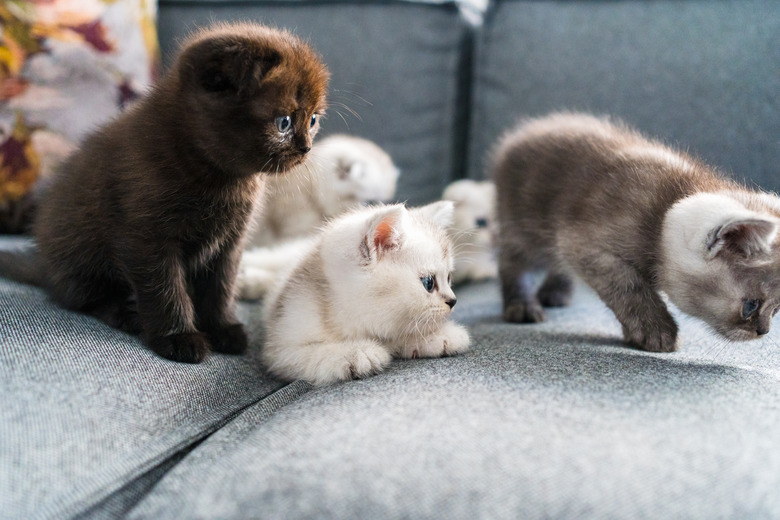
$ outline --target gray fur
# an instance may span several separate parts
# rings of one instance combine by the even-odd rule
[[[765,332],[778,303],[778,255],[776,243],[760,263],[744,256],[757,247],[746,233],[729,252],[725,252],[716,259],[723,267],[724,279],[690,279],[683,282],[664,271],[662,244],[666,214],[677,201],[699,193],[726,193],[749,209],[777,216],[776,197],[749,192],[693,158],[644,137],[623,125],[586,115],[563,113],[528,121],[505,135],[493,156],[492,174],[497,186],[497,212],[499,223],[499,266],[506,322],[537,322],[545,319],[544,306],[567,305],[572,288],[571,275],[578,275],[595,290],[622,323],[625,340],[631,345],[644,350],[665,352],[677,349],[677,326],[658,291],[679,296],[683,310],[706,321],[729,339],[750,339]],[[761,292],[761,311],[749,322],[733,316],[744,296]],[[545,268],[549,273],[539,292],[530,281],[530,272]],[[712,294],[724,294],[717,304],[702,305]],[[670,291],[661,283],[671,279],[674,288],[681,291]]]

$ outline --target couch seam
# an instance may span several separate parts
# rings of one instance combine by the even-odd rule
[[[74,504],[72,507],[65,506],[64,511],[51,517],[85,518],[95,513],[115,494],[138,482],[144,477],[169,462],[180,457],[168,468],[149,486],[148,491],[135,500],[123,511],[123,515],[130,511],[182,460],[200,444],[230,423],[250,408],[277,395],[293,391],[292,395],[279,405],[273,408],[272,413],[290,404],[311,390],[312,386],[302,381],[294,381],[268,394],[244,404],[218,420],[211,423],[195,435],[190,436],[159,455],[149,460],[134,471],[123,476],[131,475],[130,479],[118,485],[116,481],[111,484],[89,494],[83,500],[91,504],[84,508]],[[52,510],[41,512],[40,517],[49,518]]]

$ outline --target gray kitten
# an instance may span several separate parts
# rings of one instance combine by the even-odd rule
[[[497,211],[499,223],[499,266],[506,322],[537,322],[545,320],[544,308],[569,304],[574,273],[586,281],[617,316],[628,344],[646,351],[667,352],[677,349],[677,326],[658,292],[663,292],[683,311],[702,320],[730,341],[752,340],[767,333],[780,304],[780,253],[778,249],[778,227],[780,223],[780,199],[774,195],[749,191],[695,159],[646,138],[625,126],[587,115],[561,113],[526,122],[503,137],[495,153],[492,173],[497,186]],[[531,270],[545,268],[548,275],[537,292],[530,282]]]

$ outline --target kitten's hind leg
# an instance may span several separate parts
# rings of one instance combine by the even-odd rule
[[[635,269],[614,255],[602,253],[581,259],[574,264],[578,273],[598,294],[602,300],[614,313],[622,326],[625,341],[633,347],[650,352],[671,352],[677,350],[677,326],[667,307],[659,295],[648,282],[643,279]]]
[[[90,309],[90,314],[104,322],[110,326],[124,331],[130,334],[137,335],[142,332],[142,328],[134,301],[129,298],[118,298],[113,300],[108,300],[102,303],[96,305]]]
[[[134,302],[130,298],[130,287],[115,280],[103,279],[99,280],[84,277],[77,279],[69,278],[64,275],[52,280],[51,291],[57,301],[64,307],[88,314],[98,319],[111,327],[136,335],[141,332],[141,328]]]
[[[534,289],[534,283],[530,272],[518,270],[513,266],[506,267],[502,265],[500,270],[503,304],[503,321],[518,323],[533,323],[545,321],[545,313]]]
[[[543,307],[561,307],[568,306],[571,302],[573,290],[573,281],[571,277],[564,273],[551,269],[548,273],[543,283],[537,292],[537,298]]]

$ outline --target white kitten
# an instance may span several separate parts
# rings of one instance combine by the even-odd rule
[[[442,199],[453,201],[455,205],[454,220],[450,230],[456,252],[455,269],[453,273],[453,282],[458,283],[470,280],[475,281],[498,277],[497,262],[494,252],[493,241],[495,230],[495,185],[489,181],[478,182],[466,179],[451,183],[444,191]]]
[[[255,225],[256,231],[248,241],[249,246],[269,246],[287,240],[313,234],[326,219],[336,216],[347,210],[367,202],[387,201],[393,198],[399,173],[388,154],[370,140],[345,135],[333,135],[314,144],[307,162],[284,175],[269,177],[266,187],[262,213],[258,215]]]
[[[269,294],[265,304],[264,315],[267,321],[267,334],[263,354],[264,361],[271,372],[284,379],[303,379],[318,385],[367,376],[385,369],[392,358],[438,357],[466,351],[470,341],[466,329],[448,319],[456,300],[449,281],[453,263],[452,246],[444,228],[451,222],[453,206],[452,202],[439,202],[409,210],[401,204],[358,209],[331,222],[312,242],[311,248]]]
[[[308,236],[269,247],[258,247],[245,251],[242,256],[236,280],[236,289],[239,298],[243,300],[257,300],[262,298],[284,274],[302,258],[310,248],[315,238]]]

